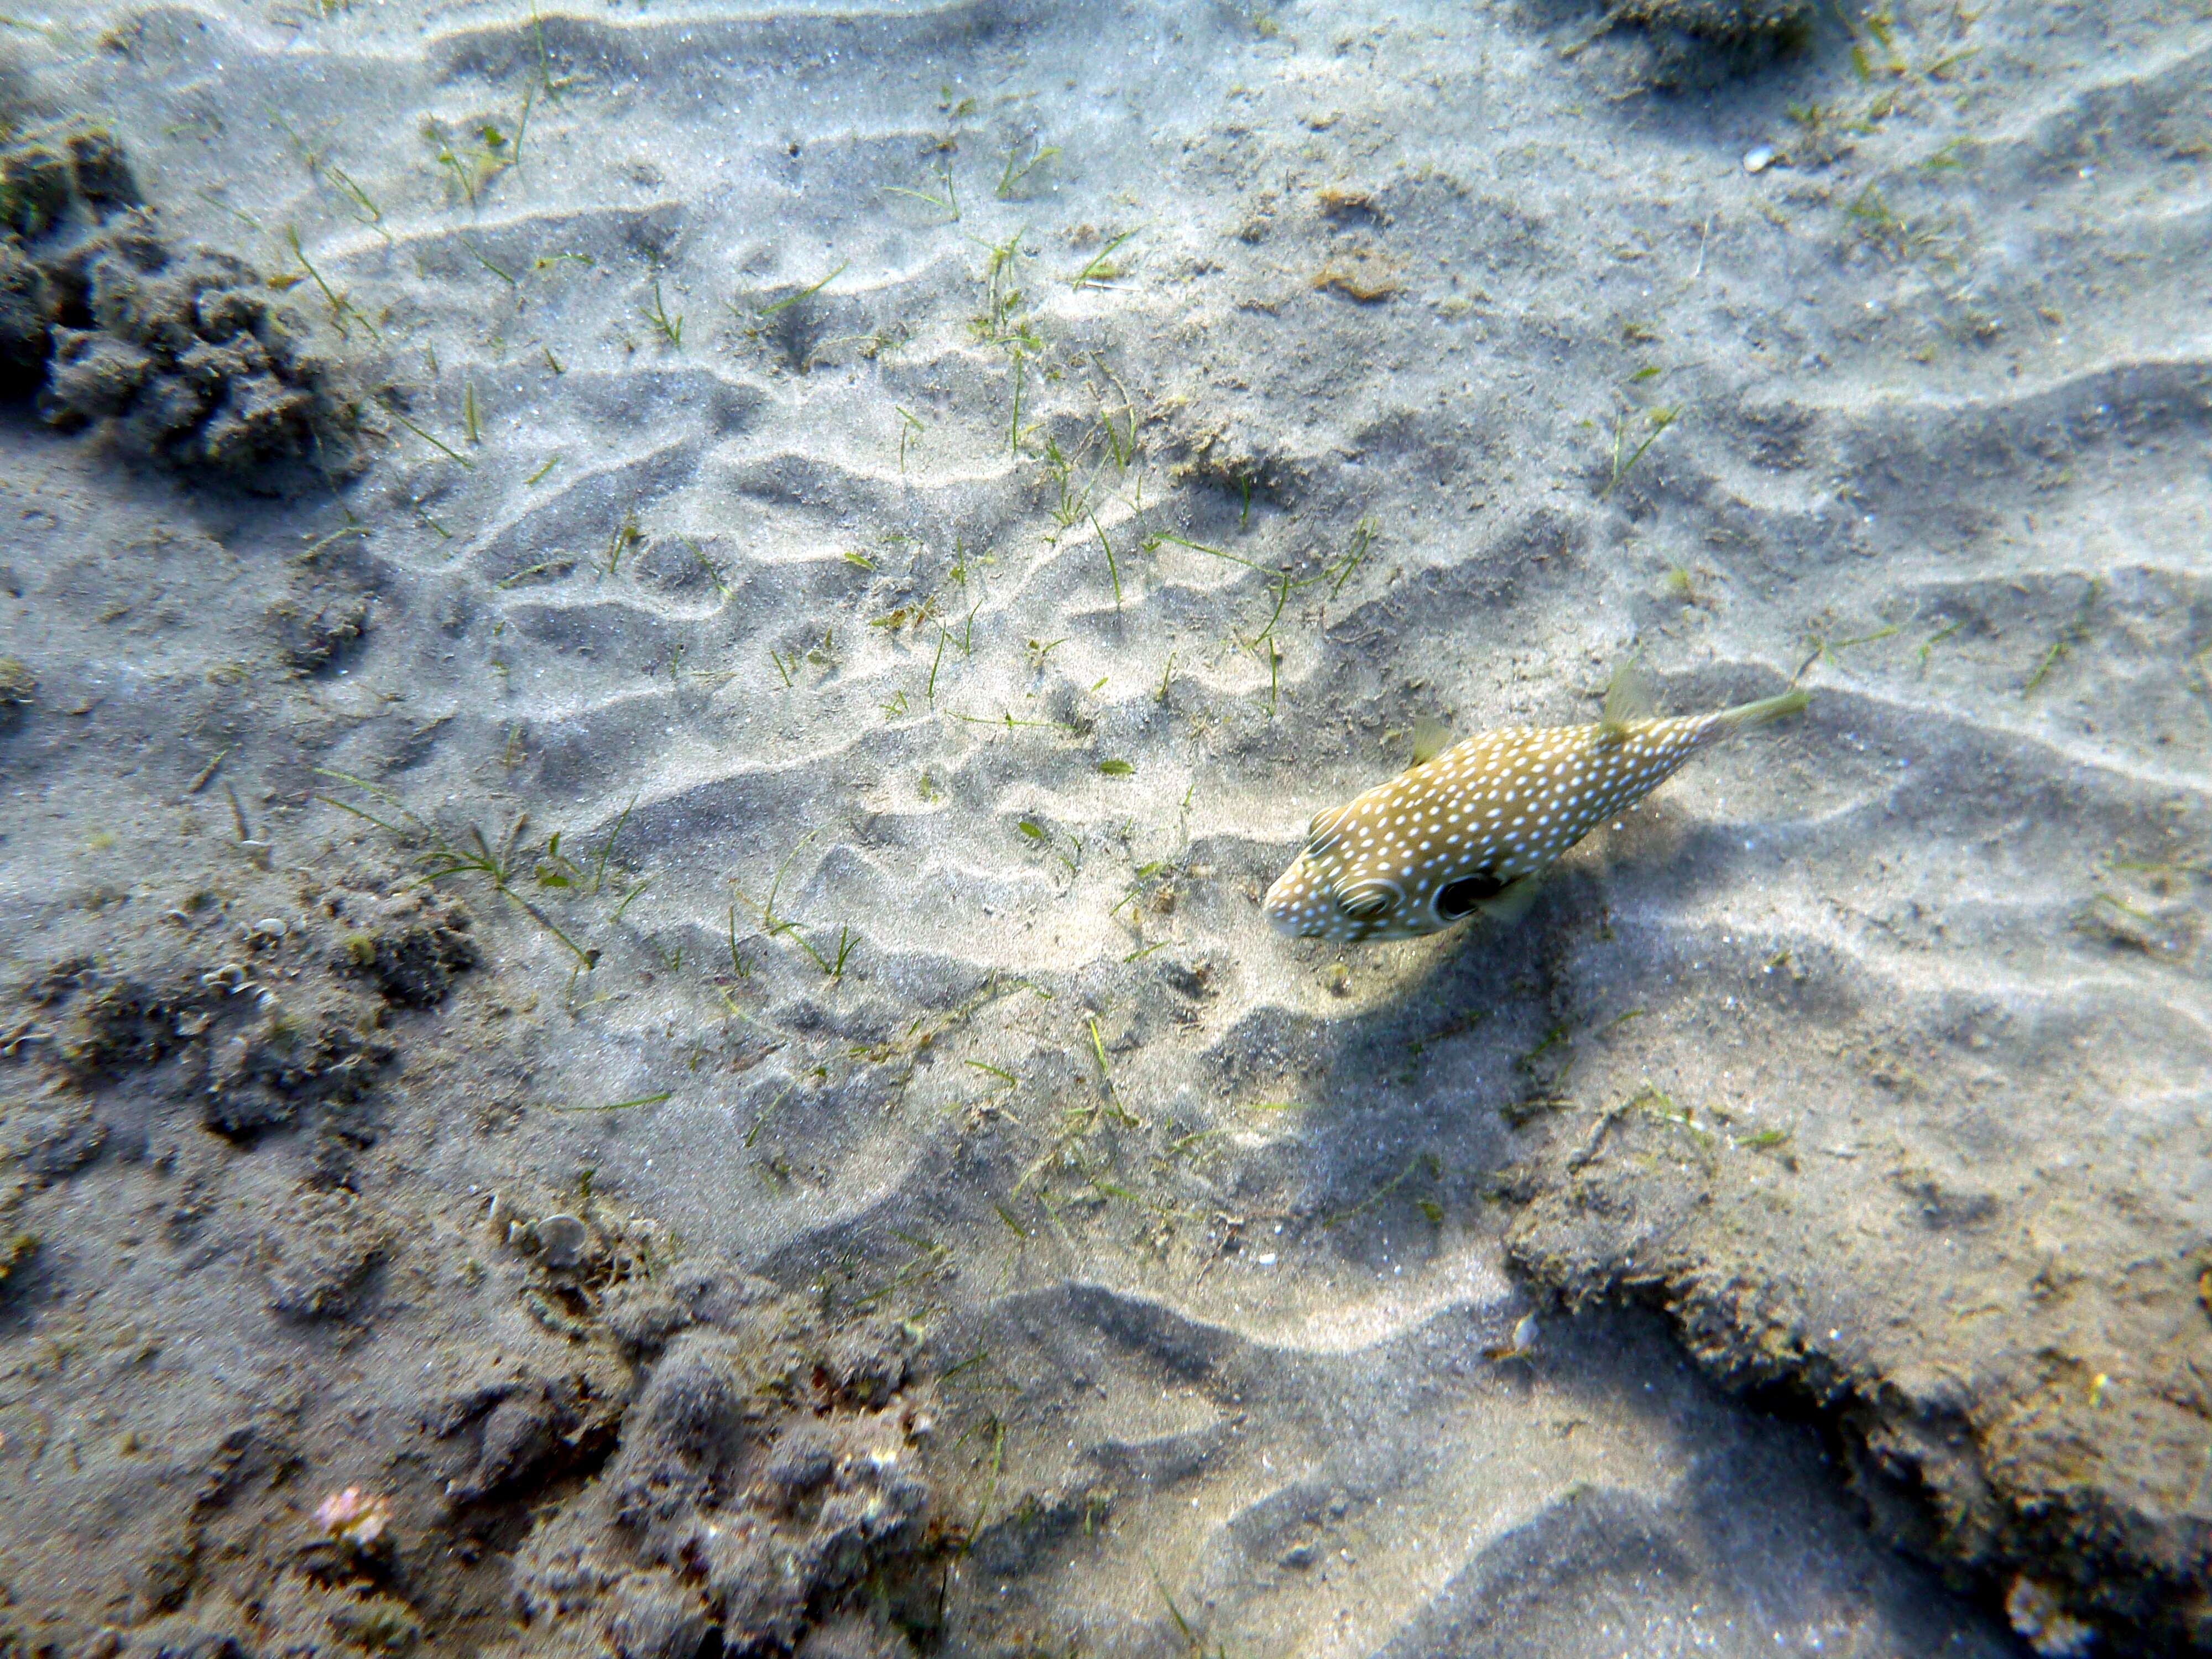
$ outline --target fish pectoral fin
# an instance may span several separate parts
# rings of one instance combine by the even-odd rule
[[[1424,765],[1451,744],[1450,727],[1441,720],[1425,716],[1417,720],[1413,729],[1412,753],[1408,770]]]
[[[1477,907],[1491,922],[1500,927],[1515,925],[1526,916],[1540,891],[1544,872],[1539,872],[1520,878],[1506,885],[1495,898],[1484,902]]]

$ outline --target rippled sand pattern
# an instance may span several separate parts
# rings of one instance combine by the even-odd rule
[[[105,1148],[48,1171],[17,1132],[14,1220],[41,1242],[0,1297],[7,1591],[55,1629],[288,1619],[276,1543],[330,1486],[388,1488],[430,1651],[607,1651],[599,1587],[536,1634],[507,1628],[509,1575],[587,1490],[621,1420],[575,1403],[644,1385],[531,1308],[484,1208],[615,1206],[727,1287],[888,1321],[937,1395],[930,1457],[963,1541],[941,1577],[948,1650],[1329,1656],[2010,1653],[2003,1601],[2029,1582],[2129,1651],[2208,1650],[2208,960],[2202,941],[2212,812],[2211,25],[2188,7],[1900,7],[1881,31],[1821,16],[1806,52],[1709,91],[1651,91],[1640,36],[1589,33],[1596,7],[1515,5],[377,6],[125,7],[8,37],[38,98],[112,119],[167,229],[257,259],[361,375],[373,459],[359,480],[282,501],[192,491],[11,414],[0,432],[8,570],[0,648],[37,672],[37,705],[1,743],[8,983],[198,939],[194,890],[224,896],[222,940],[267,908],[348,948],[321,895],[392,891],[421,867],[419,822],[507,872],[448,872],[485,954],[439,1012],[397,1014],[379,1129],[343,1157],[292,1128],[234,1146],[149,1088],[58,1080],[56,1042],[8,1048],[14,1116],[92,1099]],[[1580,722],[1632,652],[1674,714],[1808,687],[1808,714],[1717,750],[1575,854],[1514,927],[1342,950],[1271,934],[1258,905],[1313,815],[1403,766],[1415,726]],[[430,1421],[460,1352],[572,1368],[563,1445],[496,1515],[458,1508]],[[268,1311],[291,1216],[312,1194],[345,1306],[305,1325]],[[319,672],[285,673],[268,620],[366,595],[367,635]]]

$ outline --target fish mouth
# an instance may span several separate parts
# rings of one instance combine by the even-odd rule
[[[1263,902],[1264,914],[1270,927],[1278,933],[1295,939],[1319,931],[1320,918],[1303,919],[1299,916],[1303,860],[1291,866],[1270,888]]]
[[[1289,938],[1335,938],[1348,920],[1340,911],[1327,875],[1303,854],[1290,866],[1268,890],[1262,902],[1265,917],[1273,930]]]

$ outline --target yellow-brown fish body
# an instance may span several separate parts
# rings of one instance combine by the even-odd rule
[[[1508,919],[1526,902],[1540,874],[1585,834],[1645,796],[1707,744],[1730,732],[1799,711],[1807,699],[1798,691],[1699,716],[1664,719],[1629,717],[1633,685],[1624,675],[1608,696],[1606,720],[1574,726],[1502,728],[1467,738],[1311,821],[1305,848],[1266,896],[1265,910],[1271,925],[1285,934],[1344,941],[1400,939],[1439,932],[1483,909]]]

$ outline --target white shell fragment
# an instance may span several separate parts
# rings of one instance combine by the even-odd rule
[[[1741,164],[1745,172],[1751,174],[1758,174],[1776,163],[1779,158],[1775,148],[1766,145],[1759,145],[1745,153]]]

